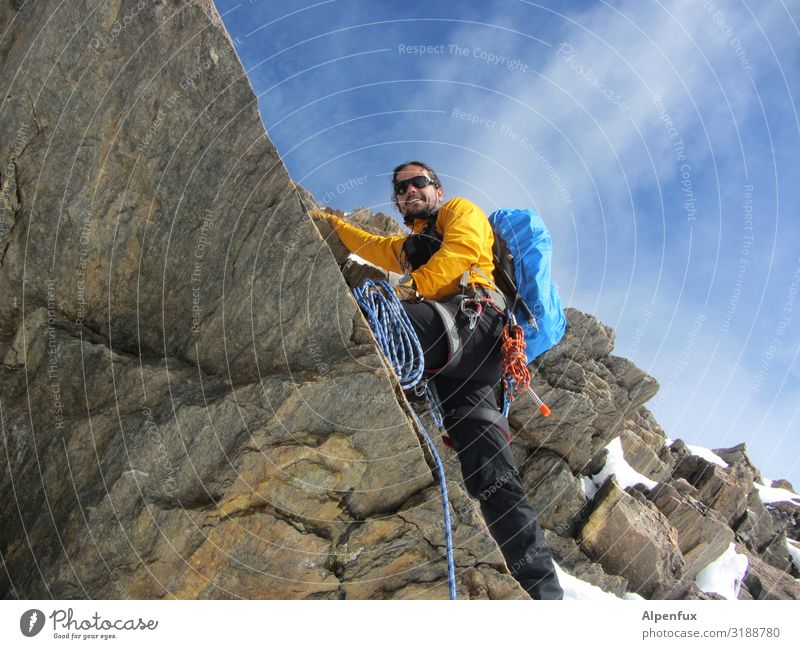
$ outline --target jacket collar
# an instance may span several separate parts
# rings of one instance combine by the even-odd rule
[[[435,222],[438,215],[438,209],[430,215],[425,217],[418,217],[414,218],[412,222],[404,221],[405,225],[411,229],[415,233],[419,232],[425,228],[431,221]]]

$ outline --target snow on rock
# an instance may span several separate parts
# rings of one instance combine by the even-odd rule
[[[559,581],[564,593],[564,600],[618,600],[619,598],[612,594],[607,592],[596,586],[588,583],[563,571],[554,560],[554,564]]]
[[[565,573],[557,564],[555,566],[559,581],[564,593],[564,600],[619,600],[616,596],[603,590],[598,587]]]
[[[792,540],[787,537],[786,542],[787,547],[792,559],[792,561],[796,569],[800,572],[800,544],[796,545]]]
[[[687,444],[686,446],[692,454],[700,457],[723,468],[728,468],[729,464],[710,450],[706,448]]]
[[[586,476],[581,476],[581,483],[582,487],[587,499],[592,499],[598,490],[597,486],[590,477]]]
[[[646,601],[644,597],[643,597],[637,593],[633,592],[626,592],[622,598],[623,600],[638,601]]]
[[[716,593],[730,600],[736,600],[749,563],[747,556],[736,553],[735,544],[731,543],[726,551],[718,558],[701,571],[696,577],[695,582],[701,590],[707,593]]]
[[[564,593],[564,600],[621,600],[645,600],[641,596],[633,592],[626,592],[622,598],[620,598],[613,594],[605,591],[596,586],[571,575],[567,573],[554,561],[554,564],[559,581]]]
[[[758,492],[761,499],[764,504],[768,504],[776,502],[790,502],[796,505],[800,506],[800,496],[786,489],[780,488],[775,488],[759,484],[758,482],[754,482],[754,485]]]
[[[620,438],[616,436],[606,447],[608,454],[605,465],[599,473],[591,477],[591,480],[598,489],[610,475],[614,475],[617,481],[622,489],[639,483],[643,484],[649,489],[655,487],[658,483],[646,477],[638,472],[628,464],[624,457]],[[585,482],[583,490],[587,489]],[[587,497],[589,497],[588,490]]]

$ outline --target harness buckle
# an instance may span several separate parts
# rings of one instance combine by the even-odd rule
[[[482,300],[473,298],[463,298],[460,304],[460,309],[467,317],[469,321],[468,328],[469,326],[470,331],[474,330],[483,312],[483,305]]]

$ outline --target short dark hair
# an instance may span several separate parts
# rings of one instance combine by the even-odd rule
[[[399,205],[395,191],[395,186],[397,174],[406,167],[413,165],[421,167],[428,173],[430,178],[433,182],[435,188],[439,188],[442,187],[441,181],[435,171],[428,165],[423,162],[414,160],[404,162],[395,167],[393,170],[391,182],[392,190],[392,202],[399,211]]]

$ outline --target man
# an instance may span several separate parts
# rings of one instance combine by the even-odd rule
[[[490,279],[494,269],[492,258],[493,232],[486,216],[478,206],[464,198],[454,198],[444,203],[444,189],[434,169],[417,160],[396,166],[392,175],[393,201],[412,232],[411,236],[376,236],[363,231],[330,214],[315,211],[312,216],[328,221],[349,251],[386,270],[408,275],[407,283],[396,288],[424,350],[426,373],[431,374],[444,410],[445,439],[457,451],[468,494],[478,499],[486,524],[503,553],[511,573],[534,599],[563,599],[563,595],[537,514],[527,499],[511,452],[508,421],[499,413],[493,390],[501,378],[500,338],[504,324],[504,298],[495,291]]]

